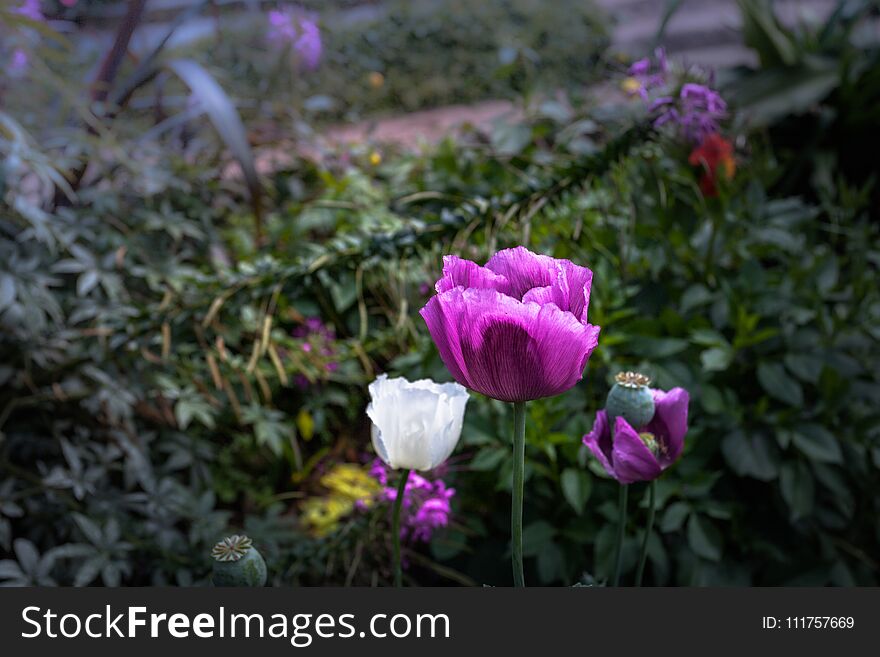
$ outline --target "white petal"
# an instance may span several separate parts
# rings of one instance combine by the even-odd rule
[[[435,468],[448,458],[459,440],[468,393],[465,388],[456,383],[439,384],[427,379],[411,382],[402,378],[388,379],[386,375],[381,375],[368,387],[372,400],[366,411],[373,423],[372,435],[374,447],[381,458],[391,467],[419,470],[429,470]]]

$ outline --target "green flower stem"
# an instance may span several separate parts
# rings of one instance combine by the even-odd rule
[[[616,555],[612,585],[616,588],[619,584],[622,560],[622,555],[626,521],[626,512],[628,493],[628,485],[621,484],[619,492],[619,513],[618,530],[616,550]]]
[[[522,537],[523,493],[524,470],[525,434],[525,402],[514,402],[513,471],[511,525],[511,546],[514,587],[525,587],[523,566]]]
[[[405,495],[405,489],[410,473],[410,469],[403,469],[401,472],[393,508],[392,524],[393,544],[393,553],[394,583],[395,587],[402,587],[402,571],[400,537],[400,518],[403,499]]]
[[[655,516],[656,480],[652,480],[649,486],[649,508],[648,515],[636,577],[635,586],[640,588],[646,563],[649,541],[653,527]]]

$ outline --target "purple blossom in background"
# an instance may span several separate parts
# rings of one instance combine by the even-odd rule
[[[719,132],[719,124],[727,115],[727,105],[718,92],[706,85],[692,82],[684,83],[678,91],[676,87],[677,82],[670,79],[670,69],[665,53],[662,49],[657,49],[654,59],[646,58],[636,62],[629,68],[629,75],[639,83],[633,89],[648,105],[649,114],[656,115],[653,124],[656,129],[667,127],[675,130],[685,139],[694,143],[702,142],[707,135]],[[708,75],[708,81],[711,85],[712,76]]]
[[[303,340],[301,347],[303,354],[310,357],[311,362],[317,361],[318,366],[322,366],[325,372],[329,374],[338,371],[339,363],[335,358],[337,352],[334,343],[336,339],[335,329],[325,324],[319,317],[312,316],[305,319],[303,323],[293,329],[291,333],[292,337]],[[307,377],[299,373],[294,379],[297,386],[303,389],[308,388],[310,383]]]
[[[26,50],[18,45],[9,50],[1,48],[8,39],[14,43],[16,36],[22,37],[35,36],[35,31],[25,28],[11,34],[4,34],[0,24],[0,56],[8,58],[5,71],[11,78],[19,78],[24,75],[28,67],[30,58]],[[40,8],[40,0],[25,0],[12,8],[13,12],[31,20],[41,22],[45,20]]]
[[[40,0],[24,0],[18,7],[14,9],[14,12],[24,16],[35,21],[43,21],[44,19],[40,6]]]
[[[631,77],[638,81],[639,84],[636,93],[647,101],[651,91],[667,84],[668,66],[668,62],[664,48],[659,48],[655,50],[655,58],[656,62],[650,58],[644,58],[632,64],[628,72]]]
[[[672,98],[666,97],[655,100],[650,107],[652,111],[660,111],[654,122],[656,128],[668,124],[675,124],[686,139],[696,143],[702,142],[707,135],[719,132],[719,123],[727,114],[727,104],[717,92],[702,84],[688,83],[682,86],[677,105]]]
[[[451,500],[456,490],[447,487],[442,479],[431,480],[415,472],[411,472],[404,491],[404,498],[402,502],[401,539],[416,542],[426,542],[430,540],[434,531],[447,526],[451,515]],[[375,459],[371,465],[369,474],[383,486],[382,498],[391,505],[397,497],[396,487],[388,486],[388,467],[379,459]]]
[[[316,69],[321,59],[322,49],[322,43],[320,31],[316,20],[299,11],[287,9],[270,11],[268,17],[269,25],[268,38],[271,42],[281,45],[290,45],[300,58],[305,68],[311,70]]]

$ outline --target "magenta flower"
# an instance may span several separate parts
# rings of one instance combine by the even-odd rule
[[[413,542],[429,542],[435,530],[448,526],[451,514],[451,499],[455,494],[455,490],[447,487],[442,479],[428,479],[412,471],[405,486],[402,503],[403,515],[399,538]],[[397,496],[397,489],[388,486],[388,468],[380,459],[374,459],[369,472],[383,487],[382,498],[386,501],[393,504]]]
[[[40,0],[23,0],[20,5],[12,10],[16,13],[18,13],[34,21],[43,21],[44,19],[40,6]]]
[[[444,257],[443,275],[435,286],[437,292],[420,312],[445,364],[456,381],[491,398],[511,402],[521,402],[561,394],[581,380],[588,359],[598,342],[599,328],[586,322],[593,272],[570,261],[534,254],[522,246],[497,252],[484,267],[452,255]]]
[[[317,68],[322,54],[322,43],[320,30],[316,21],[301,12],[288,9],[286,10],[271,10],[268,15],[269,27],[268,36],[269,40],[277,44],[290,44],[301,60],[304,67],[310,70]]]
[[[637,431],[623,417],[617,416],[612,432],[605,409],[598,411],[592,431],[583,438],[583,443],[588,446],[607,472],[621,484],[655,480],[668,467],[678,459],[682,451],[687,430],[689,395],[683,388],[675,388],[667,392],[651,389],[655,405],[654,417]]]
[[[667,84],[669,69],[666,54],[664,48],[655,49],[655,61],[647,57],[633,63],[630,67],[628,73],[638,84],[637,92],[644,100],[648,100],[650,92]]]

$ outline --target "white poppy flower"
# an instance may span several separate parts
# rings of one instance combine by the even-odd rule
[[[445,461],[453,451],[460,437],[468,394],[465,388],[457,383],[439,384],[429,379],[410,382],[403,378],[389,379],[384,373],[369,385],[371,400],[366,412],[372,421],[372,440],[375,450],[383,461],[393,469],[431,470]]]

